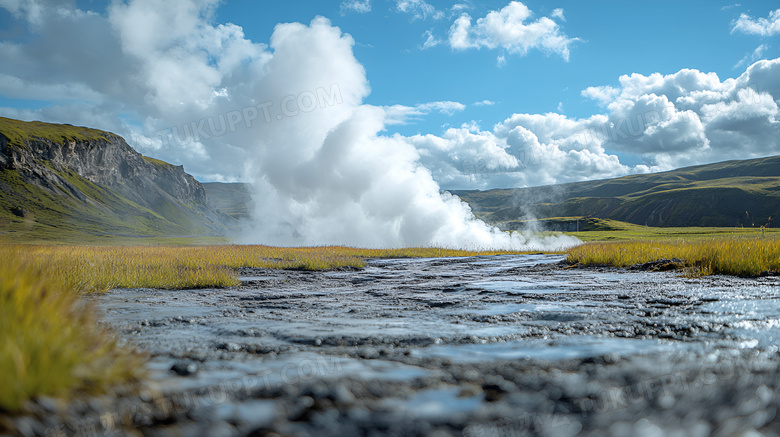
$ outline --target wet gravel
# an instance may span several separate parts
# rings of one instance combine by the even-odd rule
[[[173,291],[125,288],[92,298],[105,314],[104,323],[126,341],[149,355],[149,380],[135,393],[116,394],[62,405],[46,398],[31,406],[29,417],[0,420],[0,427],[21,435],[280,435],[347,436],[351,435],[592,436],[740,436],[780,435],[777,409],[780,404],[780,279],[720,277],[689,279],[674,271],[657,272],[603,268],[567,268],[559,255],[529,255],[446,259],[373,260],[366,268],[319,272],[244,269],[240,286],[234,288]]]

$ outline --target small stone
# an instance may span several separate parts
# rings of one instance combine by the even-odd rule
[[[198,370],[197,364],[190,362],[177,362],[169,369],[173,372],[181,376],[187,376],[194,375]]]
[[[218,349],[222,349],[231,352],[237,352],[242,349],[241,348],[237,343],[232,342],[228,342],[222,344],[218,346]]]

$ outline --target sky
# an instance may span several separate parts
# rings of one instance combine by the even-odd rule
[[[0,0],[0,116],[81,125],[117,132],[141,153],[181,165],[201,181],[254,181],[280,169],[258,160],[286,162],[294,156],[310,158],[326,145],[325,137],[360,111],[373,112],[362,148],[374,142],[393,142],[395,151],[403,149],[415,171],[427,172],[441,190],[525,187],[668,170],[689,165],[780,154],[778,111],[780,90],[780,10],[774,1],[721,2],[708,0],[637,2],[615,1],[503,1],[345,0],[340,1],[140,0]],[[267,149],[282,149],[278,156],[263,156]],[[323,139],[307,146],[310,135]]]

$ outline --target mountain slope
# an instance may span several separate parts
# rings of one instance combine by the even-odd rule
[[[452,191],[470,204],[475,212],[486,220],[512,228],[511,223],[526,217],[538,218],[587,216],[652,226],[720,226],[729,227],[766,225],[774,217],[780,216],[780,156],[739,161],[730,161],[684,168],[662,173],[628,176],[615,179],[583,182],[531,188],[482,191]]]
[[[249,218],[253,202],[247,184],[241,183],[227,183],[211,182],[202,184],[206,191],[211,205],[227,215],[237,220]]]
[[[38,122],[26,122],[0,117],[0,232],[5,236],[41,239],[77,238],[81,236],[152,236],[217,235],[223,232],[226,216],[209,206],[207,194],[202,185],[180,167],[140,155],[120,137],[107,132],[87,128]]]

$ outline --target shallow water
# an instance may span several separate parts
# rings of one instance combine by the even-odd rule
[[[677,430],[689,434],[760,430],[767,435],[779,430],[770,407],[778,399],[778,340],[780,333],[780,282],[774,278],[712,277],[686,280],[673,272],[657,273],[611,269],[565,269],[560,256],[526,255],[443,259],[371,260],[363,270],[315,272],[244,269],[240,287],[185,291],[115,290],[93,298],[121,338],[150,354],[151,381],[163,396],[218,386],[237,386],[220,402],[191,405],[165,419],[181,432],[214,430],[239,435],[262,429],[284,434],[341,435],[370,433],[424,435],[437,430],[449,433],[516,433],[617,435],[644,419],[665,433]],[[681,381],[722,371],[724,364],[740,363],[753,379],[724,378],[692,391],[681,383],[664,387],[664,403],[656,392],[622,408],[589,411],[586,405],[610,390],[680,374]],[[143,427],[145,434],[162,435],[170,430],[168,425]],[[192,363],[194,372],[183,377],[170,370],[175,364],[185,368]],[[515,423],[519,412],[535,414],[536,422]],[[745,406],[750,400],[753,412],[767,413],[745,419]],[[726,389],[734,392],[727,402],[718,395]],[[554,427],[563,417],[567,425]]]

